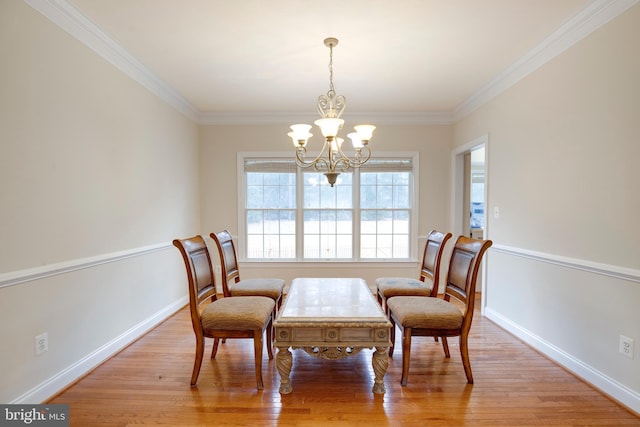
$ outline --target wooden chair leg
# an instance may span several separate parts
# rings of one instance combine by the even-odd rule
[[[270,320],[269,324],[266,329],[266,337],[267,337],[266,341],[268,356],[270,360],[273,359],[273,345],[272,345],[274,338],[274,329],[272,325],[273,321],[274,320]]]
[[[192,387],[196,385],[199,374],[201,367],[202,362],[204,353],[205,340],[204,336],[196,336],[196,348],[194,364],[191,381],[191,385]]]
[[[214,338],[214,341],[211,355],[211,359],[215,359],[215,357],[217,353],[218,348],[220,339],[218,338]]]
[[[464,333],[460,337],[460,348],[463,365],[467,379],[469,385],[474,383],[471,369],[469,356],[468,352],[468,348],[467,337]]]
[[[406,386],[408,381],[408,377],[410,361],[410,357],[412,334],[412,329],[408,327],[402,327],[402,343],[403,357],[401,382],[401,386]]]
[[[273,326],[273,320],[277,318],[277,310],[275,307],[274,310],[272,313],[272,318],[270,322],[268,327],[270,330],[270,336],[272,340],[275,340],[275,329]]]
[[[389,357],[393,357],[394,349],[395,345],[396,325],[394,321],[390,316],[389,318],[392,325],[390,331],[390,340],[391,344],[389,348]]]
[[[443,336],[441,337],[442,339],[443,348],[445,355],[445,357],[449,358],[450,357],[450,353],[448,345],[447,337]]]
[[[263,347],[262,330],[255,330],[254,333],[254,348],[255,370],[256,380],[258,389],[261,390],[265,387],[263,386],[262,371],[262,355]]]

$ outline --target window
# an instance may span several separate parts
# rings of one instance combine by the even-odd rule
[[[398,259],[406,259],[410,257],[409,247],[410,249],[411,193],[412,171],[404,170],[395,162],[386,165],[390,170],[378,167],[371,171],[366,169],[361,172],[360,199],[361,215],[361,258]]]
[[[302,172],[303,190],[303,259],[353,259],[353,178],[352,173],[341,173],[335,186],[331,187],[327,184],[325,176],[321,173],[306,170]]]
[[[417,219],[414,176],[417,165],[417,154],[411,153],[372,159],[361,168],[341,173],[335,186],[329,186],[324,175],[313,170],[298,168],[292,157],[276,157],[268,154],[240,153],[238,157],[239,185],[238,211],[241,219],[239,230],[244,239],[239,239],[239,256],[244,260],[370,261],[415,259],[412,231],[416,229],[414,223]]]

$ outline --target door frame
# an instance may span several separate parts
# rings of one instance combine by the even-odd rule
[[[484,239],[490,239],[488,218],[489,204],[489,169],[488,165],[489,153],[489,134],[487,133],[453,149],[452,154],[452,169],[451,210],[451,227],[454,236],[462,235],[463,231],[463,217],[464,179],[464,160],[465,154],[483,146],[485,150],[484,169],[485,178],[484,195]],[[481,313],[483,316],[486,303],[486,270],[487,261],[485,260],[480,271],[481,277]]]

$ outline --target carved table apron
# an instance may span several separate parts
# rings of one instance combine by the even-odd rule
[[[363,279],[345,278],[296,278],[292,282],[289,292],[274,324],[275,330],[275,346],[278,350],[276,362],[281,381],[279,391],[284,395],[292,392],[290,377],[293,360],[290,349],[301,349],[312,356],[328,359],[338,359],[357,354],[364,348],[376,348],[371,359],[375,377],[372,391],[377,394],[385,393],[384,378],[389,362],[387,350],[390,345],[390,323]]]

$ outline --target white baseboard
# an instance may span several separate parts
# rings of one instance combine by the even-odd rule
[[[44,402],[65,388],[117,353],[162,322],[183,307],[188,303],[188,297],[186,296],[169,305],[96,350],[25,393],[14,400],[9,404],[34,404]]]
[[[487,307],[483,313],[486,317],[501,327],[517,337],[533,348],[542,353],[574,374],[595,387],[629,409],[640,414],[640,394],[606,375],[541,338],[511,321],[495,311]]]

